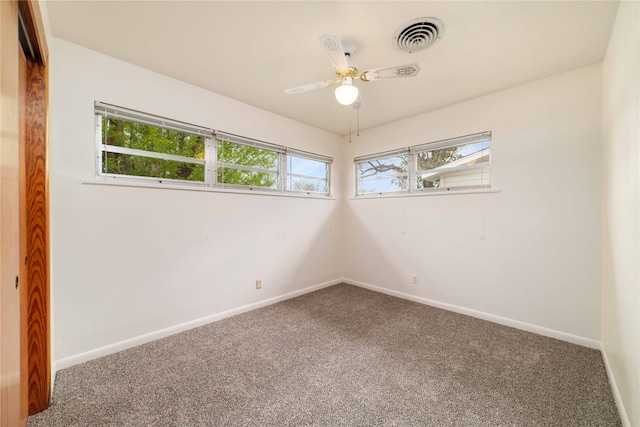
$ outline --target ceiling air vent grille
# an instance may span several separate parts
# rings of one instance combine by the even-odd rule
[[[444,31],[444,27],[441,21],[435,18],[419,18],[404,24],[395,32],[393,40],[394,45],[401,50],[410,53],[425,49],[429,47],[442,37]]]

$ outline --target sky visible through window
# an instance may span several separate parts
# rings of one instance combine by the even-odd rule
[[[328,191],[327,170],[327,163],[293,155],[289,155],[287,167],[288,181],[288,189],[294,191],[318,192],[325,193]]]
[[[289,162],[288,167],[288,172],[297,174],[308,175],[318,177],[326,177],[326,163],[306,158],[289,155],[288,158]]]
[[[460,155],[465,156],[472,154],[485,149],[489,148],[490,144],[490,141],[486,140],[475,143],[468,144],[461,146],[459,150],[457,151]]]
[[[369,193],[403,191],[404,189],[400,186],[400,182],[397,177],[389,176],[398,174],[396,170],[391,170],[384,173],[366,173],[367,167],[367,162],[358,164],[358,171],[360,178],[374,175],[380,177],[377,179],[360,181],[359,193]],[[477,142],[459,145],[455,153],[460,156],[460,159],[490,148],[490,139]],[[406,159],[404,166],[402,163],[406,156],[395,156],[390,158],[383,158],[375,160],[388,165],[393,165],[399,167],[403,167],[406,174]]]

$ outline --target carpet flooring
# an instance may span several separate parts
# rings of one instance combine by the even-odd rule
[[[621,426],[601,356],[599,351],[347,285],[341,284],[226,319],[57,372],[52,407],[28,419],[28,426],[306,426]]]

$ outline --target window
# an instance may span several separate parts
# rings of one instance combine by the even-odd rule
[[[98,169],[102,175],[113,176],[121,175],[172,181],[189,181],[195,183],[205,183],[205,146],[211,141],[206,129],[174,121],[159,122],[154,118],[144,114],[97,103],[95,108],[96,114],[96,137],[98,141]]]
[[[409,193],[471,189],[483,189],[490,188],[490,157],[491,131],[415,146],[390,152],[375,154],[354,159],[357,174],[356,195],[391,193]]]
[[[258,187],[270,189],[280,189],[279,171],[280,155],[279,150],[270,149],[258,142],[228,134],[217,133],[217,182],[224,186],[233,186]]]
[[[393,152],[383,153],[369,157],[361,158],[356,161],[357,172],[358,176],[358,194],[401,192],[406,190],[408,181],[408,154],[405,150],[400,152]]]
[[[287,152],[287,167],[286,171],[287,177],[287,190],[299,192],[327,194],[329,191],[329,164],[326,160],[309,153],[304,153],[299,151]]]
[[[461,188],[470,189],[485,188],[489,186],[490,146],[490,136],[482,135],[472,138],[472,142],[466,142],[466,138],[459,138],[412,148],[415,154],[416,170],[416,189],[420,190],[433,189],[444,189]]]
[[[333,160],[329,157],[292,149],[220,131],[216,131],[107,104],[95,102],[96,140],[96,170],[98,175],[115,179],[193,186],[204,186],[225,189],[241,189],[330,195],[330,166]]]

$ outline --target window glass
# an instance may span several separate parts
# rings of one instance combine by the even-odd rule
[[[356,171],[356,195],[392,193],[412,193],[442,190],[481,189],[490,188],[491,164],[491,131],[474,134],[402,148],[377,154],[365,155],[354,159]]]
[[[485,141],[458,145],[432,150],[427,150],[416,153],[416,189],[465,187],[483,187],[489,185],[490,141]]]
[[[124,175],[204,182],[204,161],[205,137],[130,121],[102,116],[103,147],[102,158],[102,173]]]
[[[383,158],[367,160],[357,163],[358,179],[358,191],[360,194],[404,191],[407,187],[407,175],[408,155],[401,155]]]
[[[279,188],[278,170],[279,168],[279,153],[266,149],[222,140],[218,140],[217,152],[218,154],[218,168],[217,179],[219,184],[271,188],[275,189]]]
[[[95,129],[95,172],[109,182],[132,181],[190,187],[201,186],[232,191],[249,189],[253,191],[267,191],[329,195],[330,189],[330,166],[332,158],[318,154],[310,153],[209,128],[96,101],[94,105]]]
[[[325,162],[289,154],[287,157],[287,190],[294,191],[320,193],[328,194],[328,164]]]
[[[103,152],[103,172],[108,173],[135,176],[142,176],[158,178],[204,182],[204,176],[205,170],[204,165],[168,160],[157,159],[141,156],[117,153]]]

